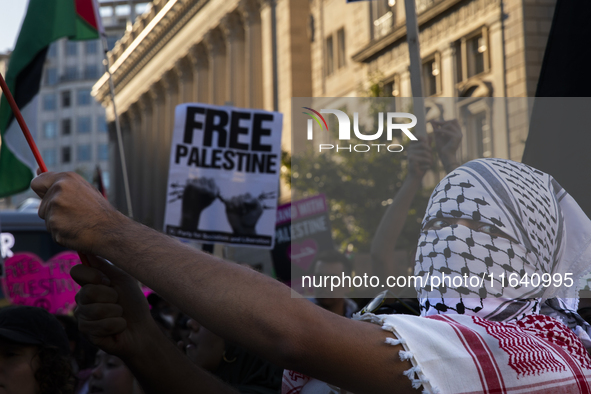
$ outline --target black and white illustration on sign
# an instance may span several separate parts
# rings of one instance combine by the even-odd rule
[[[211,243],[219,243],[268,248],[273,248],[281,149],[282,113],[202,104],[182,104],[176,107],[174,133],[172,143],[168,184],[168,194],[164,227],[166,234]]]

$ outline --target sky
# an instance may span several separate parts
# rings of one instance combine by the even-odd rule
[[[8,50],[12,50],[16,41],[25,12],[28,1],[26,0],[0,0],[0,53],[4,53]]]

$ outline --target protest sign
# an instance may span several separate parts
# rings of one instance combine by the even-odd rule
[[[309,198],[278,206],[277,214],[275,245],[272,254],[276,274],[279,280],[289,283],[291,279],[308,273],[313,269],[312,265],[318,253],[325,250],[330,250],[334,249],[326,200],[323,193]]]
[[[282,114],[276,112],[199,104],[182,104],[176,107],[174,132],[172,142],[164,230],[166,234],[208,243],[219,243],[266,248],[273,248],[275,219],[281,155]]]
[[[80,286],[74,282],[69,273],[72,266],[81,263],[77,252],[67,251],[55,255],[46,262],[34,253],[26,252],[18,252],[5,259],[4,265],[5,275],[2,279],[2,286],[4,294],[10,303],[14,304],[41,307],[52,313],[66,314],[72,311],[75,306],[75,296]]]

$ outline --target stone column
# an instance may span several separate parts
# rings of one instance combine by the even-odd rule
[[[182,103],[186,103],[193,102],[193,91],[194,79],[191,60],[188,56],[178,60],[175,64],[174,71],[178,79],[178,104]]]
[[[205,37],[205,42],[208,47],[209,60],[210,68],[209,66],[210,97],[213,104],[218,105],[223,105],[228,101],[227,90],[226,72],[227,54],[225,40],[221,31],[217,27],[207,33]]]
[[[193,66],[193,93],[192,100],[193,102],[212,103],[212,99],[210,95],[209,78],[209,56],[207,48],[204,43],[200,43],[193,46],[189,52],[189,56]]]
[[[116,130],[114,130],[114,148],[111,163],[114,163],[111,173],[111,190],[109,196],[120,211],[128,214],[128,209],[125,191],[123,171]],[[131,174],[131,162],[130,158],[131,154],[132,139],[131,135],[135,121],[132,107],[120,116],[123,150],[126,162],[128,175],[128,181]]]
[[[443,97],[456,97],[456,78],[457,72],[456,68],[455,55],[456,50],[455,43],[451,43],[441,48],[441,55],[440,68],[442,88],[441,95]]]
[[[149,92],[153,104],[152,111],[151,123],[147,126],[152,147],[150,151],[149,162],[144,171],[149,172],[150,182],[150,189],[143,195],[144,203],[146,207],[145,218],[145,224],[158,230],[161,230],[157,226],[156,212],[159,201],[158,196],[159,188],[158,179],[159,171],[161,171],[159,163],[159,158],[162,154],[161,142],[165,113],[165,91],[161,80],[152,85]]]
[[[274,64],[275,62],[273,50],[273,14],[272,10],[276,5],[276,0],[258,0],[260,5],[261,33],[262,38],[261,43],[261,61],[263,98],[263,108],[269,110],[274,110],[274,92],[276,88],[274,78]]]
[[[156,185],[154,190],[155,206],[155,228],[159,230],[163,230],[164,216],[167,199],[168,177],[170,157],[171,142],[174,128],[175,108],[179,101],[179,80],[176,69],[172,69],[167,72],[161,80],[162,86],[162,116],[159,120],[158,125],[159,130],[158,147],[158,152],[155,160],[157,167],[154,176]]]
[[[146,208],[145,199],[144,197],[148,186],[147,174],[149,171],[147,167],[150,153],[148,140],[151,133],[150,126],[152,119],[153,106],[149,91],[142,95],[138,101],[137,126],[133,134],[133,143],[132,155],[134,158],[134,176],[135,180],[133,189],[136,192],[132,194],[132,202],[135,208],[135,219],[145,224]]]
[[[231,103],[235,106],[241,107],[245,106],[245,91],[244,86],[246,74],[244,69],[245,59],[245,36],[241,18],[237,13],[233,12],[226,15],[222,20],[220,26],[223,31],[226,38],[227,60],[227,69],[226,73],[227,89],[227,95]]]
[[[153,178],[154,164],[153,160],[157,144],[155,141],[153,125],[158,116],[159,106],[152,86],[148,92],[142,96],[142,127],[140,135],[141,140],[136,140],[136,144],[143,148],[138,154],[141,156],[139,172],[141,173],[141,190],[138,204],[141,208],[140,213],[137,218],[141,223],[151,227],[153,224],[153,204],[152,193],[154,185]]]
[[[245,35],[245,85],[246,98],[245,106],[252,108],[263,108],[263,61],[262,46],[263,48],[260,6],[259,0],[241,0],[239,4],[239,10],[243,16]]]

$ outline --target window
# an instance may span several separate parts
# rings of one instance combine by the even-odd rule
[[[78,43],[76,42],[71,41],[67,41],[66,46],[66,55],[68,56],[72,56],[77,55],[77,53]]]
[[[54,43],[50,45],[47,53],[47,57],[50,58],[55,58],[57,55],[57,42]]]
[[[56,150],[54,149],[44,149],[42,153],[42,156],[46,165],[48,166],[52,166],[56,164],[56,158],[57,160],[56,154]]]
[[[326,39],[326,63],[325,61],[326,75],[328,76],[334,73],[334,50],[333,39],[332,35],[328,37]]]
[[[45,69],[45,85],[50,86],[57,84],[58,80],[57,72],[57,68],[49,67]]]
[[[376,1],[372,1],[370,5],[373,24],[372,28],[373,39],[378,39],[390,33],[392,30],[394,23],[394,10],[395,0],[378,0]]]
[[[48,93],[43,95],[42,104],[42,106],[43,110],[47,111],[56,110],[57,106],[57,98],[55,93]]]
[[[101,115],[97,117],[97,131],[100,132],[107,132],[108,130],[106,121],[106,117],[103,115]]]
[[[43,134],[44,138],[48,139],[52,139],[56,137],[57,133],[57,125],[55,121],[48,121],[43,123]]]
[[[77,119],[77,129],[78,133],[90,133],[92,128],[91,123],[91,118],[89,117],[81,117]]]
[[[62,135],[66,136],[71,134],[71,119],[67,118],[69,119],[62,119]]]
[[[98,40],[90,40],[85,42],[85,54],[90,55],[90,54],[94,54],[97,52],[98,48]]]
[[[99,144],[97,148],[98,148],[97,157],[98,155],[98,160],[105,161],[109,159],[109,157],[108,144]]]
[[[61,162],[65,164],[70,163],[71,159],[71,147],[67,146],[63,147],[62,146],[61,154],[62,152]]]
[[[83,145],[79,145],[77,151],[77,160],[81,162],[90,161],[91,161],[91,145],[87,144]]]
[[[400,77],[397,73],[392,76],[384,81],[383,90],[383,96],[391,98],[393,99],[388,101],[388,112],[396,112],[396,97],[400,97],[401,94],[400,89]]]
[[[456,58],[457,78],[458,82],[465,81],[477,75],[490,70],[490,65],[488,45],[488,30],[484,27],[477,31],[463,38],[457,42],[455,46],[456,50]]]
[[[440,61],[440,57],[438,53],[423,61],[423,76],[422,74],[423,82],[423,91],[425,97],[432,96],[441,93],[441,76]]]
[[[80,106],[87,106],[91,104],[91,94],[90,96],[91,90],[89,89],[81,89],[77,90],[77,105]]]
[[[493,134],[491,124],[492,121],[491,116],[492,112],[491,101],[487,99],[471,100],[467,103],[459,108],[465,131],[466,141],[466,158],[469,160],[486,157],[494,157]]]
[[[78,79],[78,71],[77,66],[69,66],[65,68],[65,73],[63,77],[64,82],[65,81],[73,81]]]
[[[337,31],[337,65],[339,69],[347,64],[346,63],[346,53],[345,36],[345,32],[344,28],[342,28]]]
[[[86,65],[84,71],[84,79],[91,80],[93,80],[98,79],[99,75],[99,67],[96,65]]]
[[[107,44],[109,51],[113,49],[115,45],[118,40],[117,37],[113,36],[108,36],[107,39]]]
[[[69,108],[71,105],[71,92],[69,91],[62,91],[61,94],[61,104],[62,108]]]

